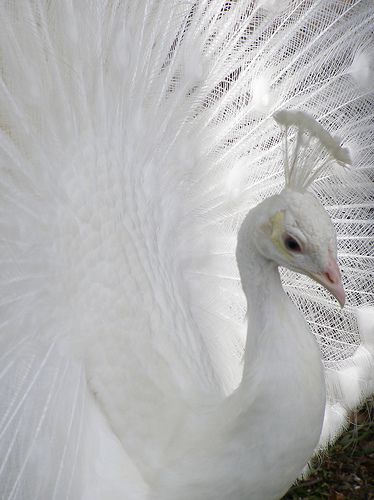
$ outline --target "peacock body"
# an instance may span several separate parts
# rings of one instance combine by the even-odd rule
[[[350,411],[374,391],[373,188],[374,101],[373,48],[374,4],[365,0],[216,1],[62,1],[26,0],[0,3],[0,214],[1,323],[0,490],[2,499],[160,499],[278,499],[302,471],[314,451],[334,440],[346,422]],[[283,108],[313,115],[332,135],[334,160],[338,151],[348,151],[353,167],[337,176],[330,168],[307,180],[310,194],[289,180],[284,191],[284,136],[291,148],[305,149],[305,137],[286,124],[282,131],[272,117]],[[268,236],[272,239],[279,223],[289,224],[289,216],[300,228],[307,219],[311,239],[321,234],[322,268],[327,261],[329,237],[334,259],[337,250],[346,297],[344,309],[316,283],[274,253],[260,243],[269,220],[275,220]],[[322,151],[313,150],[310,172]]]

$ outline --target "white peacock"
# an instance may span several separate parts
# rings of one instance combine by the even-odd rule
[[[373,42],[374,4],[368,0],[211,1],[109,0],[24,0],[0,2],[0,269],[2,293],[0,331],[0,495],[3,500],[232,499],[278,499],[302,471],[313,452],[334,440],[346,423],[349,412],[374,391],[373,196],[374,107]]]

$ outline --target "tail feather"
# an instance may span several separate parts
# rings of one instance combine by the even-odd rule
[[[80,419],[82,412],[82,372],[70,361],[59,356],[55,344],[45,346],[35,341],[25,343],[22,347],[18,346],[16,357],[12,356],[11,369],[2,372],[2,385],[9,388],[9,393],[2,391],[2,404],[0,445],[2,460],[0,471],[3,497],[9,499],[36,498],[69,498],[68,492],[80,478],[74,477],[82,442],[80,438],[82,425]],[[43,468],[34,466],[43,463]],[[49,481],[52,476],[54,481]]]

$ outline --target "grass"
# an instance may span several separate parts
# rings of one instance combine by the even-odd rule
[[[294,485],[281,500],[297,500],[302,499],[317,500],[321,499],[334,500],[374,500],[374,400],[365,403],[361,410],[352,415],[350,426],[324,457],[316,458],[313,463],[313,472],[307,479]]]

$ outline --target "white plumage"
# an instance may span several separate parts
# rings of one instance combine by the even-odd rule
[[[334,440],[346,423],[348,412],[374,391],[373,188],[374,101],[373,46],[374,5],[370,0],[209,1],[110,0],[78,1],[25,0],[0,2],[0,273],[2,290],[0,332],[0,499],[142,500],[244,498],[263,500],[279,498],[303,469],[314,450]],[[281,269],[283,291],[274,262],[301,272],[320,273],[335,251],[334,234],[328,218],[314,196],[303,192],[317,168],[318,176],[310,189],[325,207],[337,231],[337,251],[347,298],[344,310],[308,276]],[[296,265],[285,258],[283,228],[316,248]],[[334,176],[326,155],[348,164],[348,150],[353,165],[344,175]],[[294,116],[305,117],[306,128],[296,137],[293,127]],[[282,132],[271,116],[276,114],[287,130]],[[283,159],[289,188],[284,191]],[[281,138],[288,136],[288,155]],[[295,110],[282,117],[281,109]]]

